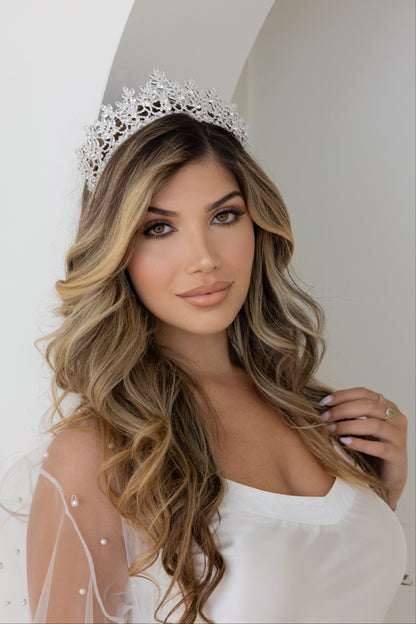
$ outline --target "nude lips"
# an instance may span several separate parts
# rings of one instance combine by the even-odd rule
[[[180,295],[179,296],[189,303],[198,307],[211,307],[223,301],[227,296],[231,286],[231,283],[218,283],[211,286],[212,290],[207,286],[188,291],[189,294],[185,293]],[[205,290],[209,292],[197,292]]]

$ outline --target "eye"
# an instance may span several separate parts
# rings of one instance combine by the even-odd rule
[[[226,225],[230,225],[238,221],[240,217],[244,214],[244,211],[239,209],[227,209],[229,210],[224,210],[218,213],[214,216],[214,220],[216,219],[218,223]]]
[[[162,222],[156,222],[149,226],[142,232],[144,236],[148,237],[159,238],[165,236],[170,233],[172,228],[168,223]]]

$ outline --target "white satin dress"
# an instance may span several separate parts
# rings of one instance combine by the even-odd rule
[[[215,624],[275,623],[381,623],[405,573],[407,553],[403,531],[395,514],[369,487],[353,486],[337,478],[327,495],[322,497],[289,496],[265,491],[225,479],[226,493],[219,508],[220,516],[213,523],[219,548],[225,558],[225,575],[206,603],[205,612]],[[71,452],[45,445],[23,461],[3,482],[0,500],[14,515],[3,510],[0,547],[0,602],[20,606],[21,622],[108,622],[155,623],[154,611],[170,580],[158,559],[149,571],[159,584],[161,594],[150,580],[128,576],[128,567],[134,556],[144,548],[145,538],[116,513],[96,485],[90,449],[76,438]],[[29,549],[39,563],[31,583],[32,595],[28,596],[25,567],[27,516],[35,486],[38,490],[32,506],[34,516],[39,513],[42,521],[35,523],[36,534],[29,532]],[[167,606],[159,614],[162,620],[177,601],[177,593],[173,592]],[[203,557],[196,552],[196,565],[203,565]],[[179,622],[178,613],[168,622]]]

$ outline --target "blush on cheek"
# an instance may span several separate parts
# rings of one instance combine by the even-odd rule
[[[233,258],[233,262],[236,267],[246,268],[252,264],[254,256],[255,244],[254,236],[254,232],[251,231],[247,236],[240,240],[238,244],[230,250]]]
[[[164,259],[159,256],[153,255],[150,257],[141,257],[140,260],[136,258],[129,264],[128,269],[132,282],[137,290],[148,289],[154,287],[159,284],[163,287],[164,284],[169,281],[169,270],[170,264]]]

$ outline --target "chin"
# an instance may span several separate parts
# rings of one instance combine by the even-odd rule
[[[189,333],[190,334],[205,336],[218,334],[224,332],[229,326],[233,321],[235,317],[229,322],[225,323],[205,323],[193,324],[177,326],[176,328]]]
[[[207,327],[191,328],[184,328],[184,330],[191,334],[202,336],[206,336],[219,334],[225,331],[229,326],[232,322],[225,325],[219,325]]]
[[[221,318],[209,318],[209,315],[200,315],[200,319],[191,318],[188,320],[182,316],[181,319],[176,322],[172,319],[162,318],[160,320],[165,327],[172,331],[177,330],[200,336],[213,335],[224,332],[234,321],[239,311],[239,310],[230,314],[220,314]]]

